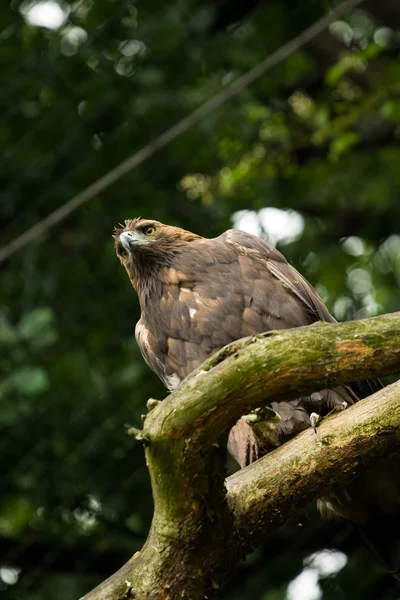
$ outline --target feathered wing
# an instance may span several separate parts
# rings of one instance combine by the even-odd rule
[[[261,315],[263,321],[262,330],[288,328],[310,324],[317,321],[335,322],[322,300],[309,283],[291,266],[280,252],[263,240],[238,230],[230,230],[221,236],[227,244],[235,248],[238,260],[242,267],[244,280],[251,279],[253,283],[252,298],[246,303],[256,312]],[[333,389],[325,389],[295,400],[287,402],[276,401],[270,404],[281,417],[281,422],[276,426],[282,442],[289,437],[310,426],[309,413],[314,412],[323,415],[335,408],[342,408],[344,402],[351,404],[363,397],[372,393],[371,388],[378,388],[378,384],[369,383],[357,384],[349,386],[339,386]],[[249,428],[240,427],[232,432],[229,442],[229,449],[241,466],[248,464],[249,457],[248,448],[251,442],[246,438]],[[264,444],[264,448],[251,454],[257,457],[272,448],[271,444]],[[244,436],[240,445],[240,434]],[[233,436],[236,442],[232,445]]]
[[[157,275],[161,284],[143,304],[146,307],[136,328],[136,337],[144,358],[149,366],[161,378],[168,389],[172,389],[210,355],[236,339],[274,329],[283,329],[307,325],[319,320],[334,321],[320,297],[305,279],[289,264],[281,253],[261,239],[237,230],[231,230],[212,240],[200,239],[188,244],[183,252],[177,254],[174,261]],[[276,427],[282,440],[310,426],[309,412],[325,414],[335,407],[341,407],[343,402],[350,404],[366,394],[341,385],[333,390],[323,390],[291,402],[274,402],[273,407],[281,416],[281,423]],[[249,454],[248,448],[261,440],[261,435],[247,439],[245,432],[254,432],[250,426],[232,430],[228,448],[242,467],[249,462],[251,456],[255,457],[269,449],[268,444]],[[230,443],[235,436],[235,443]]]
[[[321,512],[342,517],[349,520],[375,558],[400,581],[400,519],[392,516],[398,514],[400,503],[400,471],[398,462],[386,462],[379,465],[348,487],[318,501]],[[235,245],[238,253],[243,253],[265,261],[270,272],[285,288],[291,292],[306,312],[311,322],[319,320],[331,322],[336,321],[329,313],[322,300],[308,282],[290,265],[280,253],[265,242],[241,232],[231,231],[225,234],[228,242]],[[345,401],[350,404],[371,394],[383,387],[379,380],[353,382],[350,386],[340,386],[331,390],[323,390],[291,402],[273,402],[272,406],[281,416],[280,432],[281,436],[280,442],[300,429],[309,425],[308,414],[312,411],[321,414]],[[257,435],[257,427],[252,429],[241,419],[230,434],[231,451],[242,467],[256,459],[274,446],[273,436],[268,435],[264,438]]]

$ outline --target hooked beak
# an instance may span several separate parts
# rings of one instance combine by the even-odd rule
[[[127,232],[122,232],[119,237],[119,239],[126,251],[131,252],[134,248],[136,246],[142,243],[143,243],[144,240],[138,236],[138,235],[133,232],[125,231]]]

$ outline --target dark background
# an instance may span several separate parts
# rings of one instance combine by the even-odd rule
[[[212,237],[235,224],[266,235],[315,286],[339,321],[400,310],[400,254],[400,4],[395,0],[370,0],[348,14],[141,165],[0,264],[0,600],[76,600],[119,567],[141,547],[152,518],[152,497],[142,449],[125,434],[124,423],[138,425],[148,397],[165,398],[165,389],[143,362],[132,333],[138,314],[138,301],[114,253],[111,234],[118,221],[137,216],[153,218]],[[267,0],[257,3],[190,0],[95,1],[22,3],[16,0],[0,4],[0,245],[4,246],[222,89],[327,12],[335,3],[318,0]],[[392,600],[400,598],[396,582],[375,564],[350,530],[339,522],[321,521],[312,505],[239,566],[221,598],[267,600]]]

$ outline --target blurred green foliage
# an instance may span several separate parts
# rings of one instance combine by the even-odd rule
[[[152,498],[143,453],[124,432],[126,422],[138,426],[148,397],[165,398],[165,389],[144,364],[132,334],[139,310],[136,298],[114,254],[111,233],[116,222],[136,216],[152,217],[212,237],[246,217],[264,234],[274,240],[274,213],[261,211],[267,207],[295,211],[301,226],[295,237],[283,228],[275,240],[292,263],[314,284],[338,320],[356,318],[400,309],[400,260],[400,64],[399,60],[400,10],[391,0],[371,1],[351,13],[139,167],[1,265],[0,332],[0,598],[37,600],[77,598],[116,569],[141,545],[151,522]],[[1,241],[4,245],[201,104],[324,14],[329,3],[318,1],[264,0],[237,27],[232,24],[244,11],[241,1],[200,2],[193,0],[118,2],[82,0],[72,3],[11,1],[0,6],[0,62],[3,78],[0,94],[0,205]],[[286,587],[302,571],[306,557],[327,547],[346,553],[348,563],[335,574],[317,573],[317,595],[306,598],[386,600],[397,598],[393,580],[379,569],[349,530],[336,523],[322,523],[312,507],[282,528],[273,539],[237,568],[224,599],[293,600]],[[37,25],[38,17],[52,13],[52,28]]]

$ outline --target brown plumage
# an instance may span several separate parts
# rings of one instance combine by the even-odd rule
[[[162,380],[168,389],[173,390],[191,372],[202,364],[206,358],[227,344],[240,338],[274,329],[284,329],[306,325],[319,320],[334,321],[323,302],[311,285],[289,264],[281,253],[260,238],[237,230],[229,230],[215,239],[207,239],[190,232],[151,220],[133,219],[116,229],[114,234],[116,251],[138,295],[141,308],[141,317],[136,326],[136,337],[145,361]],[[270,405],[281,417],[280,423],[251,423],[241,418],[229,434],[228,449],[241,466],[245,466],[298,432],[310,426],[310,414],[314,412],[323,415],[336,408],[340,408],[370,394],[382,385],[378,382],[357,382],[351,385],[318,391],[306,397],[286,402],[274,402]],[[355,513],[364,515],[364,507],[357,512],[345,496],[340,494],[323,502],[325,509],[352,519]],[[350,508],[346,516],[346,504]]]
[[[144,358],[170,391],[210,355],[236,339],[270,330],[303,326],[319,320],[334,321],[317,293],[277,250],[258,237],[236,230],[230,230],[215,239],[206,239],[182,229],[147,220],[136,219],[125,222],[125,226],[117,229],[115,235],[116,251],[138,294],[142,311],[141,318],[136,327],[136,337]],[[281,422],[276,426],[279,440],[310,426],[309,414],[314,411],[322,415],[336,407],[341,408],[343,403],[352,404],[361,393],[342,386],[334,390],[325,390],[291,402],[276,402],[271,405],[281,416]],[[269,448],[270,440],[257,434],[257,429],[242,421],[232,431],[229,442],[229,449],[242,467],[258,457]],[[140,239],[129,241],[128,235],[134,235]]]

